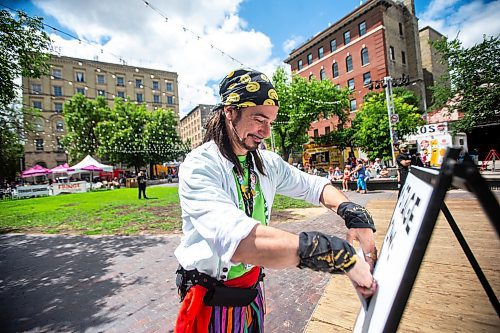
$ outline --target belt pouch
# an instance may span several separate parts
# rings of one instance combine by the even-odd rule
[[[257,296],[258,292],[257,288],[232,288],[224,286],[215,286],[213,289],[208,290],[204,298],[204,303],[209,306],[227,306],[240,307],[249,305]]]

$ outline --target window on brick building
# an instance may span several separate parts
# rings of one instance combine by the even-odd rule
[[[344,35],[344,45],[346,45],[350,43],[351,39],[350,35],[350,31],[349,30],[345,32],[344,31],[343,37]]]
[[[153,101],[155,104],[159,104],[160,102],[160,96],[156,94],[154,95],[153,96]]]
[[[54,103],[54,111],[55,113],[59,113],[59,114],[63,112],[63,104],[61,103]]]
[[[406,64],[406,55],[404,51],[401,52],[402,59],[402,63],[405,64]]]
[[[105,84],[105,76],[103,74],[99,74],[96,76],[97,84]]]
[[[319,137],[319,130],[318,129],[314,129],[313,134],[314,132],[313,136],[315,137]]]
[[[361,50],[361,61],[362,65],[365,65],[369,63],[369,56],[368,49],[366,47]]]
[[[76,82],[85,82],[85,76],[84,72],[78,71],[76,73],[75,71],[75,76]]]
[[[172,105],[173,103],[173,96],[167,96],[167,104],[168,104]]]
[[[355,84],[354,77],[353,79],[349,79],[347,83],[347,85],[350,90],[354,90],[355,88]]]
[[[173,84],[171,82],[167,82],[166,85],[166,90],[170,92],[173,91]]]
[[[352,99],[354,100],[350,100],[350,111],[355,111],[357,108],[356,99]]]
[[[346,57],[346,71],[349,72],[353,70],[352,55],[351,57],[350,55]]]
[[[367,85],[371,83],[371,73],[369,72],[363,74],[363,85]]]
[[[307,61],[308,65],[311,65],[312,63],[312,55],[310,52],[307,56]]]
[[[44,140],[42,139],[35,139],[35,147],[36,151],[43,151],[44,149]]]
[[[303,62],[301,58],[299,61],[298,59],[297,66],[298,70],[301,70],[303,67]]]
[[[97,95],[100,96],[105,96],[105,90],[97,90]]]
[[[56,131],[59,132],[63,132],[64,130],[64,121],[62,120],[56,120]]]
[[[136,96],[136,101],[140,103],[143,102],[143,94],[141,93],[137,93]]]
[[[395,61],[395,51],[393,46],[390,46],[389,49],[390,56],[390,60]]]
[[[399,32],[400,36],[403,36],[404,34],[403,27],[402,23],[399,23]]]
[[[326,126],[325,129],[325,134],[329,134],[330,132],[330,126]]]
[[[322,47],[318,48],[318,59],[321,59],[323,57],[324,53],[324,49],[325,48]]]
[[[366,34],[366,22],[364,21],[362,22],[358,25],[359,29],[359,36],[362,36]]]
[[[31,85],[32,89],[31,89],[33,94],[38,94],[42,92],[42,85],[40,84],[33,84]]]
[[[62,96],[62,87],[60,86],[53,86],[53,92],[54,96]]]
[[[159,82],[157,81],[153,81],[152,89],[153,88],[155,90],[159,90],[160,88]]]
[[[116,79],[116,84],[117,86],[121,86],[121,87],[125,86],[124,81],[124,77],[120,76],[117,76]]]
[[[332,52],[336,51],[337,47],[337,44],[336,39],[334,39],[330,41],[330,48],[331,52]]]
[[[320,78],[321,80],[325,80],[326,78],[326,73],[325,69],[321,69],[320,72]]]
[[[42,132],[44,129],[44,120],[39,118],[35,120],[35,131],[38,132]]]
[[[117,91],[117,97],[124,99],[125,99],[125,92],[123,91]]]
[[[332,67],[333,78],[337,78],[339,76],[338,63],[334,63],[333,62]]]
[[[54,79],[62,79],[62,70],[60,69],[52,69],[52,75]]]
[[[142,79],[135,79],[135,87],[138,88],[143,88],[142,81]]]
[[[42,110],[42,102],[40,101],[32,101],[32,105],[34,109],[35,108],[41,110]]]
[[[77,93],[81,94],[85,96],[86,95],[85,90],[84,88],[77,87],[76,89],[76,93]]]

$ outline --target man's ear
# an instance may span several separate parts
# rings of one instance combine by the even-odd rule
[[[234,108],[231,106],[225,106],[224,109],[225,116],[227,120],[232,121],[233,116],[233,112]]]

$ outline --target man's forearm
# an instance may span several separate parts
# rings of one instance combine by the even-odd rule
[[[279,269],[289,267],[297,266],[299,262],[298,252],[299,242],[299,236],[276,228],[260,225],[256,225],[248,236],[241,241],[236,250],[232,258],[232,262],[239,262],[256,265],[261,265],[270,268]]]
[[[334,187],[334,186],[329,184],[324,187],[320,198],[320,202],[326,207],[330,209],[334,212],[336,213],[337,211],[338,206],[343,202],[345,202],[349,201],[345,195]]]

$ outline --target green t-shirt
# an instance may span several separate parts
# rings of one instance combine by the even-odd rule
[[[266,225],[268,224],[268,208],[267,210],[265,199],[261,190],[259,181],[257,178],[252,216],[252,218],[258,220],[261,224]],[[228,280],[236,278],[244,274],[249,271],[252,267],[242,263],[236,266],[232,266],[228,273]],[[239,161],[243,167],[244,173],[243,177],[245,186],[249,186],[249,179],[248,168],[246,165],[246,156],[238,156]],[[240,187],[237,176],[233,171],[233,175],[237,186],[239,208],[245,212],[245,207]]]

